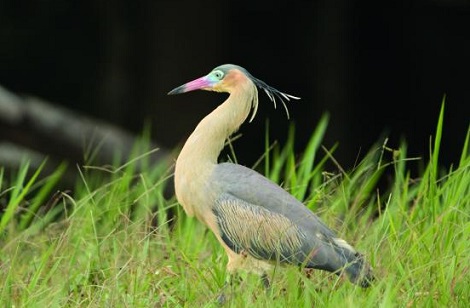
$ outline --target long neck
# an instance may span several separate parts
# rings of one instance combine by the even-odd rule
[[[216,165],[218,157],[224,146],[225,141],[246,119],[249,114],[254,99],[257,98],[257,90],[254,84],[250,81],[238,85],[237,90],[231,92],[227,100],[202,120],[187,140],[177,159],[175,167],[175,192],[178,200],[189,216],[195,215],[200,219],[204,221],[205,217],[203,213],[209,209],[211,192],[204,189],[207,184],[206,179],[210,177],[211,172]]]
[[[255,85],[250,81],[249,83],[232,92],[225,102],[219,106],[202,120],[187,140],[178,158],[177,164],[183,160],[191,163],[193,168],[198,164],[216,164],[219,155],[224,146],[225,140],[236,131],[249,115],[254,97],[257,93]]]

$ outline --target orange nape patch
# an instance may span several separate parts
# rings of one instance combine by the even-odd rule
[[[237,69],[231,69],[227,74],[223,80],[223,81],[220,86],[226,89],[232,89],[244,83],[248,80],[247,76],[239,70]]]

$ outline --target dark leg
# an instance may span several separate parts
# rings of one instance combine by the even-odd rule
[[[220,293],[217,298],[217,301],[219,305],[224,305],[228,298],[226,294],[227,289],[231,289],[234,285],[239,285],[242,280],[240,276],[236,273],[232,274],[228,274],[227,279]]]
[[[262,282],[264,286],[267,291],[270,290],[270,283],[268,275],[265,273],[263,273],[261,277]]]

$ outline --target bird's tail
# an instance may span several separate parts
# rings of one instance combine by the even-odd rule
[[[352,260],[348,260],[348,264],[346,264],[345,271],[350,281],[364,288],[368,288],[374,279],[375,279],[373,275],[371,266],[369,264],[365,259],[363,255],[357,252]]]
[[[352,247],[343,240],[338,238],[334,239],[334,240],[337,245],[339,245],[335,247],[336,252],[342,257],[344,263],[343,270],[347,275],[350,281],[364,288],[368,288],[374,279],[375,279],[372,270],[372,268],[363,255],[358,252]]]

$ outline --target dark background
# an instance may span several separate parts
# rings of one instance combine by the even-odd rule
[[[385,134],[390,138],[389,146],[396,148],[403,137],[409,145],[409,156],[428,156],[430,136],[434,134],[443,95],[447,95],[441,161],[445,165],[457,163],[469,125],[470,105],[470,4],[466,0],[426,1],[393,1],[387,6],[375,1],[272,1],[268,2],[212,1],[123,1],[68,1],[64,0],[32,1],[1,0],[0,5],[0,84],[11,91],[37,96],[66,107],[115,124],[136,133],[140,133],[145,122],[151,123],[153,140],[169,149],[181,144],[201,118],[225,98],[224,94],[198,92],[177,96],[165,95],[172,88],[203,75],[220,64],[231,63],[243,66],[255,76],[284,92],[302,97],[301,101],[290,103],[291,119],[296,124],[298,152],[304,147],[318,120],[324,112],[330,112],[330,122],[324,143],[328,147],[340,143],[334,157],[347,169]],[[274,110],[267,98],[262,94],[259,113],[253,124],[244,124],[241,130],[244,136],[235,144],[240,163],[250,165],[263,153],[265,120],[270,118],[272,139],[285,140],[289,124],[282,109]]]

